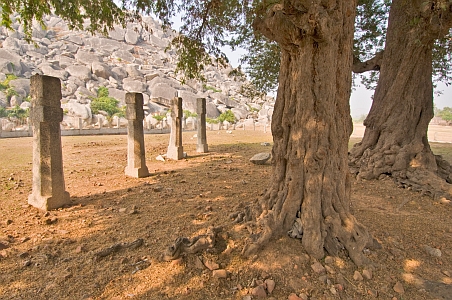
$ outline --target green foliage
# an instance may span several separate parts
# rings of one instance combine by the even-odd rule
[[[206,90],[210,90],[214,92],[220,92],[218,93],[223,92],[219,89],[214,88],[216,87],[209,86],[205,84],[203,84],[203,89]]]
[[[230,123],[235,123],[236,119],[232,111],[231,110],[227,110],[224,112],[217,118],[219,122],[223,122],[226,121]]]
[[[252,100],[252,99],[261,98],[265,96],[265,93],[262,92],[258,89],[251,83],[246,83],[248,84],[243,84],[240,88],[239,93],[244,96]]]
[[[7,74],[6,77],[6,79],[1,82],[0,83],[0,91],[6,90],[10,88],[9,84],[11,80],[13,80],[19,78],[15,75],[11,74]]]
[[[6,93],[5,93],[7,97],[7,98],[11,98],[13,96],[18,96],[18,94],[15,90],[14,88],[10,87],[9,86],[6,90]]]
[[[448,107],[444,107],[443,109],[438,111],[438,116],[442,118],[443,120],[448,121],[452,121],[452,108]]]
[[[217,124],[220,122],[217,118],[211,119],[213,118],[206,118],[206,123],[211,124]]]
[[[153,115],[152,117],[159,122],[161,122],[165,117],[166,116],[162,115],[156,114],[158,115]]]
[[[197,113],[194,113],[188,110],[183,110],[183,113],[186,118],[193,117],[191,118],[196,118],[198,116]]]
[[[98,91],[97,92],[97,97],[91,99],[91,108],[92,112],[96,114],[100,111],[104,111],[107,112],[108,116],[111,117],[115,115],[121,114],[121,110],[122,112],[125,116],[125,110],[118,107],[119,100],[118,102],[118,100],[114,98],[109,96],[108,88],[104,87],[99,87]]]
[[[26,110],[19,107],[21,106],[16,106],[12,108],[7,110],[7,117],[10,118],[15,118],[19,119],[28,117],[29,115],[29,111],[28,109]]]
[[[8,117],[8,115],[7,110],[3,107],[0,106],[0,118],[4,118]]]

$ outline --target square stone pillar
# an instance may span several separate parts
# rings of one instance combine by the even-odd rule
[[[208,152],[208,148],[206,134],[206,99],[204,98],[198,98],[197,101],[197,116],[198,114],[197,121],[197,152],[200,153],[204,153]]]
[[[33,206],[45,211],[59,208],[70,203],[70,198],[69,193],[65,191],[65,184],[63,171],[63,167],[60,123],[63,119],[63,111],[61,107],[61,100],[62,96],[60,79],[48,76],[35,75],[31,77],[31,116],[33,135],[33,168],[32,193],[28,198],[28,203]]]
[[[125,170],[125,174],[132,177],[139,178],[150,176],[146,165],[144,137],[143,122],[144,118],[143,103],[143,95],[140,93],[127,93],[125,97],[126,106],[126,116],[128,120],[128,158],[127,160],[128,164]]]
[[[172,100],[171,107],[171,119],[172,123],[171,128],[170,139],[167,154],[167,158],[171,159],[176,160],[182,159],[184,155],[183,151],[182,140],[182,98],[176,97]]]

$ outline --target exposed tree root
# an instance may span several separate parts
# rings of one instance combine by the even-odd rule
[[[219,228],[209,227],[205,235],[199,235],[194,237],[190,239],[185,237],[180,237],[176,239],[173,245],[169,246],[167,250],[163,253],[162,258],[165,261],[169,261],[177,259],[184,253],[191,254],[197,253],[206,250],[215,246],[215,239],[216,235],[220,230]]]

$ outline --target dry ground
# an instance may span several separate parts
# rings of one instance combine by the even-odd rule
[[[271,135],[260,132],[235,131],[231,134],[208,131],[209,153],[200,155],[195,152],[196,139],[191,139],[192,133],[184,133],[184,147],[189,159],[162,162],[154,160],[156,156],[166,152],[169,135],[147,135],[145,139],[148,168],[153,175],[143,179],[127,178],[124,174],[126,159],[126,136],[63,137],[63,150],[66,187],[72,198],[72,206],[45,214],[27,205],[27,197],[31,190],[31,138],[0,139],[0,299],[247,299],[255,286],[265,279],[273,279],[277,286],[268,298],[285,299],[292,293],[311,299],[452,299],[452,206],[403,189],[398,189],[390,179],[353,182],[352,203],[355,216],[366,225],[383,247],[378,250],[365,250],[374,265],[365,269],[357,268],[345,257],[320,260],[327,273],[315,273],[311,267],[315,261],[305,254],[300,241],[284,237],[270,244],[256,256],[248,259],[241,257],[240,251],[248,231],[245,225],[234,225],[228,217],[235,205],[257,199],[267,186],[271,168],[270,164],[259,166],[250,164],[249,158],[257,152],[270,152],[270,146],[262,146],[260,142],[271,142]],[[161,253],[179,236],[190,237],[204,233],[209,226],[222,226],[215,248],[203,253],[183,256],[181,260],[166,263],[160,260]],[[217,278],[200,261],[208,265],[217,264],[228,273],[227,278]],[[452,145],[434,143],[433,148],[451,159]],[[440,258],[426,253],[425,246],[441,250]]]

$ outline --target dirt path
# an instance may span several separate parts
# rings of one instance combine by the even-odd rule
[[[146,135],[147,166],[153,175],[142,180],[124,177],[126,157],[126,136],[80,137],[63,137],[63,152],[66,184],[73,203],[71,207],[44,214],[26,205],[26,199],[31,190],[31,138],[0,140],[0,287],[0,299],[257,299],[251,293],[261,291],[260,283],[275,281],[275,288],[266,299],[287,299],[291,293],[312,299],[452,299],[452,207],[397,187],[388,179],[370,182],[362,181],[353,183],[352,207],[357,218],[366,225],[381,245],[382,249],[367,249],[366,254],[374,265],[365,269],[358,269],[343,255],[335,259],[328,257],[318,262],[325,268],[315,271],[312,267],[317,262],[305,254],[299,241],[285,237],[275,241],[255,257],[244,259],[239,253],[248,234],[246,225],[234,225],[228,217],[234,207],[258,198],[266,187],[271,169],[270,164],[259,166],[251,164],[248,159],[256,153],[272,150],[260,142],[271,142],[271,135],[260,132],[235,131],[231,134],[208,131],[209,153],[200,155],[195,152],[196,139],[192,138],[193,133],[184,133],[184,149],[188,154],[188,160],[157,162],[155,157],[166,152],[168,135]],[[161,261],[161,253],[180,236],[191,237],[205,233],[209,226],[221,227],[214,248],[196,255],[187,255],[173,262]],[[451,153],[450,145],[441,145],[440,151]],[[213,271],[205,266],[223,271]]]

